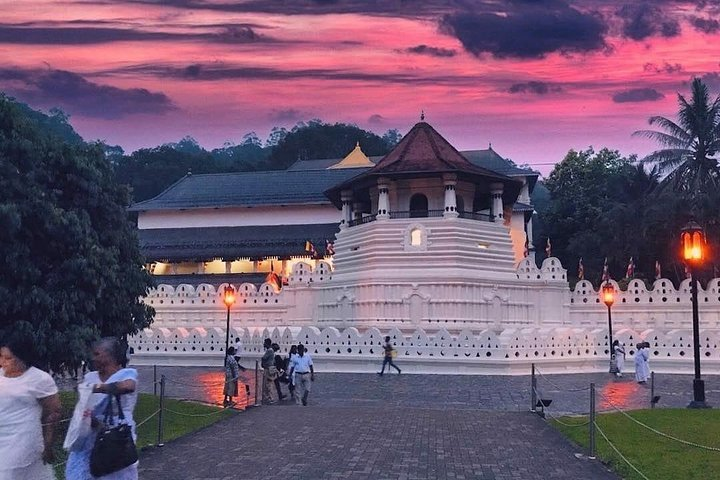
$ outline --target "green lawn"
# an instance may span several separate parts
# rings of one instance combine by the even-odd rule
[[[637,424],[620,413],[610,413],[597,416],[597,424],[620,452],[641,472],[650,480],[705,480],[720,475],[720,451],[711,451],[683,444],[674,440],[663,437]],[[662,409],[650,409],[627,412],[630,416],[659,431],[683,440],[710,447],[720,448],[720,410]],[[623,478],[630,480],[641,480],[643,479],[616,454],[598,432],[596,432],[597,456]],[[554,426],[573,441],[582,447],[585,453],[589,444],[589,426],[571,427],[562,425],[556,421],[550,421]],[[587,422],[587,417],[565,417],[560,420],[568,424],[577,424]]]
[[[223,418],[233,415],[237,411],[224,409],[192,402],[165,399],[163,422],[163,439],[164,443],[214,423]],[[149,394],[140,394],[134,414],[135,423],[140,423],[159,409],[159,398]],[[141,448],[157,444],[158,417],[156,416],[138,428],[137,448]],[[67,455],[62,447],[68,423],[64,421],[56,432],[55,450],[57,464],[65,462]],[[62,418],[71,418],[77,396],[75,392],[60,392],[63,410]],[[56,466],[57,479],[64,480],[64,464]],[[171,445],[164,448],[172,448]]]

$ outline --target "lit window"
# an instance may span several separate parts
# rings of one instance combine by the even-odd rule
[[[416,228],[411,230],[410,235],[410,244],[413,246],[420,246],[422,243],[422,232],[420,229]]]

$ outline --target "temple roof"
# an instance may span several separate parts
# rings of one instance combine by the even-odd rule
[[[354,168],[305,171],[273,171],[192,175],[187,175],[154,198],[133,204],[129,210],[136,211],[244,206],[308,204],[331,204],[323,192],[332,186],[356,175],[365,170]]]
[[[347,189],[356,190],[365,190],[376,185],[377,177],[386,177],[391,179],[415,177],[415,178],[435,176],[447,173],[453,173],[467,180],[480,183],[500,183],[504,184],[503,199],[505,203],[514,203],[522,186],[522,181],[477,165],[465,157],[433,128],[428,123],[421,121],[412,128],[393,149],[373,167],[356,176],[341,182],[324,192],[336,206],[340,206],[340,192]]]
[[[466,158],[426,122],[418,122],[402,139],[397,146],[364,175],[408,173],[459,172],[471,173],[495,177],[499,177],[499,174],[488,169],[475,165]]]
[[[151,229],[138,229],[140,249],[147,261],[211,261],[217,258],[228,260],[243,258],[310,256],[305,249],[305,241],[311,241],[319,254],[325,253],[325,240],[334,241],[335,235],[339,230],[338,223],[325,224],[219,227]]]
[[[332,165],[326,168],[333,169],[367,167],[372,167],[375,165],[364,153],[361,149],[359,142],[357,142],[355,148],[344,158],[336,164]]]

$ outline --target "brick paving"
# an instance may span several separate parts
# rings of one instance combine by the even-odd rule
[[[574,457],[575,450],[556,431],[537,416],[527,412],[499,412],[447,409],[427,409],[411,407],[341,406],[312,405],[308,407],[281,406],[255,408],[144,454],[140,464],[140,478],[163,480],[190,479],[215,480],[275,478],[313,480],[349,479],[393,479],[402,480],[439,479],[543,480],[550,479],[618,479],[598,462]]]
[[[197,479],[201,480],[286,478],[303,480],[364,479],[490,479],[497,480],[534,479],[618,479],[598,462],[575,456],[581,452],[538,416],[530,413],[530,376],[395,375],[319,373],[307,408],[284,403],[250,409],[193,434],[141,454],[140,479]],[[550,414],[588,413],[590,382],[597,384],[599,410],[648,408],[651,387],[636,384],[632,375],[619,380],[605,373],[537,376],[537,385],[542,397],[553,399]],[[167,396],[216,403],[222,398],[222,369],[158,366],[157,375],[165,375]],[[685,407],[692,397],[692,375],[656,375],[655,394],[662,396],[658,407]],[[720,407],[720,376],[705,376],[707,398],[709,404]],[[140,366],[140,391],[153,392],[153,368]],[[250,392],[247,405],[253,405],[255,372],[250,369],[241,375]]]

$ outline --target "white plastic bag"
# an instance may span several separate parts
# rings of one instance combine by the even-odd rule
[[[85,411],[93,407],[91,400],[93,384],[85,383],[77,385],[78,395],[78,401],[75,407],[72,418],[69,424],[68,430],[63,444],[63,448],[68,451],[72,450],[80,446],[84,440],[91,432],[91,415],[85,415]]]

